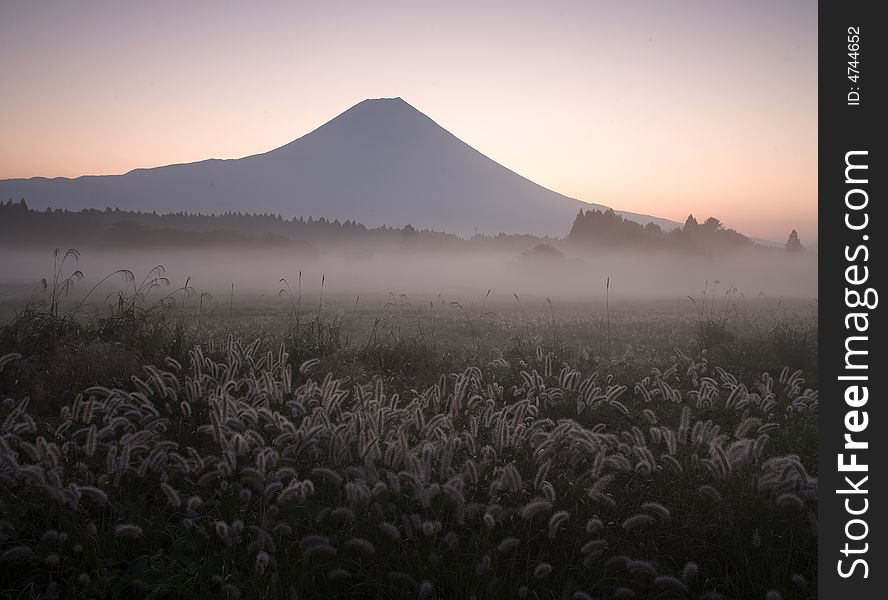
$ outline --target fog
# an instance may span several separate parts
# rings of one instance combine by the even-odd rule
[[[213,249],[188,250],[114,251],[84,250],[77,262],[69,261],[62,272],[66,275],[79,268],[85,276],[70,294],[74,299],[116,269],[130,269],[139,283],[155,265],[163,265],[173,290],[182,286],[190,277],[190,286],[199,291],[227,297],[233,283],[235,292],[274,296],[282,288],[281,279],[287,279],[295,295],[301,274],[301,292],[306,297],[318,297],[323,279],[325,297],[360,295],[365,298],[392,293],[425,296],[447,295],[451,300],[471,299],[485,296],[491,290],[490,299],[514,301],[514,293],[525,299],[602,300],[608,278],[610,299],[661,299],[690,296],[699,298],[704,290],[711,297],[735,288],[737,296],[810,299],[817,298],[817,254],[810,252],[791,254],[778,249],[759,250],[711,257],[695,257],[665,253],[600,252],[581,255],[566,252],[563,257],[529,259],[517,251],[494,251],[446,253],[416,252],[390,248],[382,251],[344,250],[290,258],[281,251]],[[42,277],[52,281],[53,251],[26,251],[0,250],[0,288],[7,302],[27,294]],[[120,277],[114,277],[99,289],[106,292],[123,285]]]

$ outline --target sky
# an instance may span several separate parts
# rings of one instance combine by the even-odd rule
[[[691,212],[700,219],[712,215],[748,235],[784,240],[795,227],[805,243],[816,239],[817,172],[817,14],[814,0],[677,0],[425,2],[284,2],[56,1],[0,0],[0,178],[123,173],[132,169],[213,158],[234,158],[270,150],[305,134],[365,98],[400,96],[479,151],[541,185],[581,200],[682,221]]]

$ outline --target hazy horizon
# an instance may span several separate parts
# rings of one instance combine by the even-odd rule
[[[196,290],[212,292],[222,304],[232,283],[237,294],[260,294],[273,298],[283,286],[279,280],[286,279],[295,290],[300,277],[304,295],[317,298],[323,278],[323,295],[354,300],[355,296],[384,298],[389,293],[419,298],[441,294],[451,300],[482,302],[489,289],[492,301],[511,303],[517,293],[523,301],[604,301],[606,289],[615,306],[636,302],[680,299],[687,306],[707,299],[721,304],[753,302],[757,297],[778,300],[817,300],[816,254],[794,256],[783,253],[770,255],[767,261],[746,252],[719,257],[689,256],[606,250],[593,253],[571,252],[566,260],[536,264],[521,261],[518,253],[500,250],[484,250],[471,255],[448,253],[406,253],[391,244],[378,244],[364,251],[327,250],[316,256],[289,256],[284,252],[259,249],[215,249],[211,252],[192,249],[124,249],[113,252],[83,248],[78,261],[69,261],[65,274],[80,268],[86,279],[71,290],[71,304],[106,276],[120,269],[130,269],[139,281],[157,264],[164,266],[171,285],[162,295],[189,282]],[[13,298],[30,292],[41,276],[51,276],[52,259],[51,252],[26,249],[0,253],[0,286],[18,286],[16,294],[8,287],[5,293]],[[111,290],[124,286],[120,277],[110,277],[106,287]],[[105,295],[100,293],[93,298],[99,302]]]
[[[401,96],[475,149],[540,185],[579,200],[680,221],[690,213],[703,217],[713,214],[748,235],[780,240],[794,227],[809,245],[816,242],[816,7],[799,2],[724,4],[700,3],[563,3],[545,8],[521,3],[427,7],[396,3],[373,7],[347,2],[325,7],[272,3],[247,7],[194,4],[121,5],[11,2],[0,14],[0,64],[7,84],[0,124],[0,178],[124,173],[135,168],[250,155],[276,148],[310,131],[365,98]]]

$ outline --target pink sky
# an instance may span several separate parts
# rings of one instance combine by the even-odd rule
[[[311,130],[364,98],[400,96],[475,148],[530,179],[569,196],[626,210],[681,220],[691,211],[699,217],[714,215],[746,234],[782,240],[796,227],[804,242],[816,239],[817,140],[816,3],[800,1],[542,2],[431,3],[297,2],[13,2],[0,8],[0,178],[122,173],[137,167],[249,155],[275,148]]]

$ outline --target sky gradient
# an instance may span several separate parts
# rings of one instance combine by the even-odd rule
[[[713,215],[746,234],[782,240],[797,227],[805,244],[815,242],[817,193],[817,17],[815,1],[710,1],[488,2],[483,3],[353,2],[37,2],[4,0],[0,9],[0,178],[122,173],[135,168],[215,158],[239,157],[276,148],[310,131],[365,98],[400,96],[476,149],[538,183],[571,197],[678,220]]]

